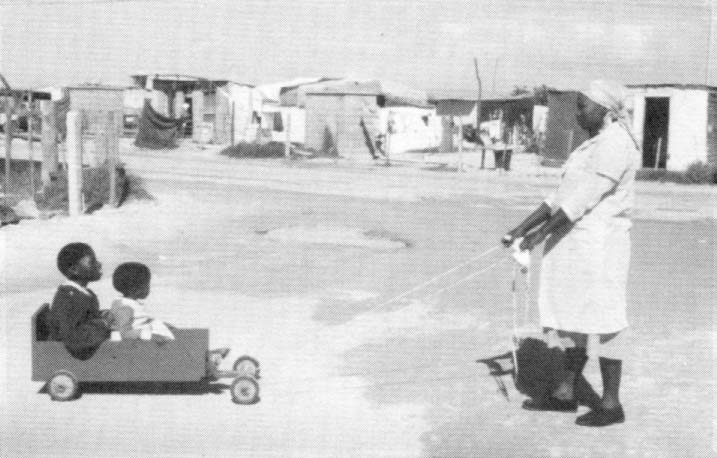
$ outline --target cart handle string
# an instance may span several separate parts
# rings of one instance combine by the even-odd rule
[[[476,261],[501,248],[502,246],[498,245],[448,270],[441,273],[418,285],[402,293],[383,302],[373,306],[366,311],[368,312],[382,308],[391,303],[399,300],[435,282],[441,278],[462,268]],[[477,272],[450,286],[449,288],[470,278],[495,266],[492,265],[482,271]],[[443,288],[439,293],[443,291],[448,288]]]

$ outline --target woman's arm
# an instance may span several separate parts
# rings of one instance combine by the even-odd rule
[[[501,243],[507,247],[513,244],[515,240],[525,236],[530,230],[548,220],[551,215],[551,207],[546,203],[544,202],[519,225],[510,231],[501,239]]]
[[[564,225],[572,223],[570,219],[562,208],[559,208],[538,230],[526,235],[520,245],[520,250],[531,250],[536,246],[543,242],[549,235]]]
[[[583,216],[586,212],[595,207],[602,198],[613,190],[616,183],[609,178],[597,175],[587,177],[581,186],[573,191],[570,196],[564,199],[561,203],[561,207],[537,230],[525,236],[520,247],[521,250],[531,250],[536,246],[543,242],[549,235],[566,224],[571,224]]]

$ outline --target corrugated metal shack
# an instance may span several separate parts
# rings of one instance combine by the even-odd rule
[[[185,133],[197,142],[207,140],[201,137],[207,133],[213,143],[233,143],[244,139],[253,124],[254,106],[252,85],[232,81],[228,79],[217,79],[194,76],[173,74],[136,74],[131,76],[137,87],[145,88],[155,110],[170,117],[177,118],[183,116],[187,118]],[[201,126],[211,126],[210,132],[203,132]]]
[[[398,84],[376,80],[346,80],[339,82],[330,82],[325,85],[312,88],[306,95],[306,147],[329,154],[352,158],[364,159],[369,157],[369,149],[367,145],[367,138],[371,141],[386,131],[387,126],[382,125],[382,118],[391,119],[381,113],[383,109],[394,107],[411,107],[418,108],[420,113],[415,114],[420,118],[435,113],[435,108],[428,104],[426,92],[414,90]],[[397,112],[394,116],[406,116]]]
[[[642,168],[661,168],[671,170],[683,170],[696,161],[717,163],[717,87],[687,84],[645,84],[628,86],[632,96],[632,129],[642,151]],[[571,151],[587,139],[587,132],[578,126],[575,117],[578,91],[561,91],[553,90],[548,93],[549,106],[548,111],[546,141],[544,156],[547,162],[559,164],[565,161]]]
[[[717,87],[712,86],[685,84],[646,84],[628,86],[632,92],[634,109],[633,122],[633,130],[642,150],[643,161],[642,166],[652,168],[657,167],[672,170],[684,170],[692,163],[697,161],[717,163]]]

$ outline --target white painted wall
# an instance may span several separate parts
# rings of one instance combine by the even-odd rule
[[[287,128],[289,125],[288,117],[291,116],[290,129],[290,141],[293,143],[299,143],[303,144],[305,142],[306,126],[306,111],[304,108],[294,107],[295,106],[289,107],[282,106],[277,109],[281,113],[284,130],[281,132],[272,131],[272,140],[282,142],[286,142]]]
[[[391,136],[389,154],[396,154],[411,150],[437,147],[440,142],[442,129],[440,117],[436,115],[436,108],[400,107],[379,108],[379,119],[380,133],[386,134],[389,118],[393,119],[394,130]],[[423,116],[428,116],[428,124],[424,123]]]
[[[708,92],[701,90],[667,88],[635,88],[631,89],[634,99],[633,129],[637,140],[642,148],[645,113],[645,97],[670,97],[670,105],[667,152],[669,156],[667,170],[684,170],[692,163],[696,161],[706,162],[707,156],[707,110]]]
[[[140,88],[128,88],[124,90],[123,97],[124,110],[129,113],[135,113],[139,114],[142,110],[145,98],[149,98],[152,106],[156,111],[168,115],[168,96],[159,90],[148,90]]]
[[[234,137],[231,144],[235,144],[242,141],[253,141],[251,128],[252,122],[252,115],[254,108],[254,89],[247,86],[231,83],[224,88],[228,95],[231,109],[232,103],[234,107]]]

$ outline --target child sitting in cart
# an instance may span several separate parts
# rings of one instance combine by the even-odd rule
[[[136,262],[126,262],[117,267],[113,274],[113,287],[124,296],[115,300],[112,305],[111,310],[113,317],[113,331],[112,340],[130,340],[134,339],[151,340],[161,343],[174,340],[174,335],[166,324],[149,316],[142,301],[148,297],[150,290],[151,273],[149,268],[144,264]]]
[[[57,255],[57,267],[68,280],[59,286],[52,302],[47,321],[50,339],[62,341],[71,355],[82,360],[89,359],[101,344],[110,337],[110,317],[106,310],[100,312],[98,299],[94,292],[87,287],[87,283],[99,280],[102,275],[102,264],[97,260],[94,250],[86,243],[76,242],[64,246]]]

